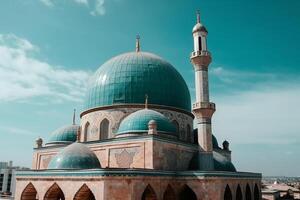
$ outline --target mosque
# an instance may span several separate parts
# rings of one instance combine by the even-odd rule
[[[103,64],[89,80],[84,109],[80,116],[80,124],[75,124],[75,114],[72,124],[60,128],[53,132],[44,144],[41,138],[37,139],[33,155],[32,170],[18,171],[16,175],[16,188],[15,199],[28,200],[42,199],[47,200],[158,200],[261,200],[261,173],[238,172],[231,161],[231,152],[229,148],[229,143],[225,140],[220,147],[217,140],[212,133],[211,119],[217,107],[209,100],[208,68],[212,58],[207,48],[207,37],[208,31],[200,21],[200,16],[198,12],[197,22],[192,31],[194,46],[190,58],[195,74],[195,91],[196,101],[191,105],[190,93],[186,83],[177,70],[168,62],[155,54],[141,51],[139,37],[136,42],[136,51],[122,54],[112,58]],[[192,125],[195,119],[196,126]]]

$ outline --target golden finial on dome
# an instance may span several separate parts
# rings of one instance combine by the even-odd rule
[[[149,95],[145,94],[145,109],[148,109],[148,96]]]
[[[140,52],[140,37],[138,34],[136,37],[136,52]]]
[[[197,10],[196,14],[197,16],[197,23],[200,23],[200,10]]]

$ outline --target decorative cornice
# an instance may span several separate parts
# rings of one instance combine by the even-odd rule
[[[141,109],[145,108],[145,104],[116,104],[114,105],[104,106],[92,108],[84,111],[80,114],[80,118],[81,118],[85,115],[92,112],[103,110],[107,110],[121,108],[141,108]],[[162,109],[179,112],[188,115],[193,118],[194,118],[194,116],[191,112],[181,109],[169,106],[158,105],[154,104],[148,104],[148,108],[151,109]]]
[[[199,145],[179,140],[176,138],[166,137],[158,135],[150,135],[146,134],[148,135],[141,135],[124,137],[112,138],[104,140],[100,140],[83,142],[83,143],[88,145],[91,144],[107,144],[114,143],[127,142],[139,141],[152,140],[170,143],[180,145],[189,147],[197,149]],[[47,146],[39,148],[34,148],[35,151],[43,151],[47,149],[54,149],[64,147],[68,145],[58,145],[56,146]]]
[[[176,171],[161,171],[157,170],[137,169],[97,169],[93,170],[25,170],[16,172],[16,178],[19,179],[23,177],[45,177],[49,176],[50,177],[71,177],[69,176],[76,177],[99,177],[116,176],[114,177],[123,176],[150,176],[159,177],[157,176],[166,177],[176,178],[185,177],[195,177],[199,178],[200,177],[211,178],[215,177],[224,178],[244,178],[257,179],[261,179],[262,175],[260,173],[240,172],[232,172],[210,171],[184,171],[180,172]]]

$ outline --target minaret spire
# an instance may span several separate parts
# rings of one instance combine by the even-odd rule
[[[74,126],[75,124],[75,119],[76,109],[74,109],[73,114],[73,120],[72,121]]]
[[[138,34],[136,37],[136,52],[140,52],[140,37]]]
[[[200,23],[200,10],[197,10],[196,14],[197,16],[197,23]]]
[[[148,109],[148,95],[146,93],[145,98],[145,109]]]

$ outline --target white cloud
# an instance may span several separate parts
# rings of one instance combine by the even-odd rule
[[[60,66],[53,66],[34,57],[34,54],[39,51],[37,47],[27,40],[13,35],[0,35],[0,101],[9,101],[24,100],[36,97],[46,97],[48,102],[54,102],[71,101],[78,102],[82,101],[83,96],[85,92],[85,84],[89,76],[89,73],[79,70],[67,70]]]
[[[299,132],[300,128],[300,115],[299,117],[300,109],[299,103],[300,95],[300,84],[286,84],[282,83],[280,87],[276,85],[267,87],[268,89],[264,88],[241,92],[231,96],[218,97],[215,101],[217,108],[215,115],[213,117],[213,132],[220,140],[227,139],[236,144],[248,144],[253,143],[260,144],[288,144],[295,143],[300,141],[300,136]]]
[[[211,75],[216,77],[220,80],[225,83],[229,83],[230,84],[238,82],[245,80],[251,79],[262,80],[272,80],[276,78],[277,77],[275,74],[271,73],[252,72],[250,71],[236,71],[224,69],[223,67],[213,67],[215,68],[211,68],[210,73]]]
[[[9,127],[5,126],[1,126],[0,129],[2,134],[3,132],[3,135],[6,134],[20,135],[29,136],[37,135],[37,134],[31,131],[23,129],[24,128]]]
[[[89,4],[88,1],[89,0],[74,0],[75,3],[82,4],[87,6]]]
[[[54,5],[52,1],[53,0],[40,0],[43,4],[49,7],[53,7]]]
[[[104,15],[106,11],[104,5],[104,0],[95,0],[95,6],[94,10],[90,12],[92,16],[93,14],[93,16],[100,15]]]
[[[69,0],[69,2],[74,3],[81,5],[88,6],[86,7],[91,7],[91,9],[90,14],[94,16],[103,15],[106,13],[105,7],[104,6],[105,0]],[[40,0],[43,4],[49,7],[52,7],[62,2],[60,1],[62,0]]]

